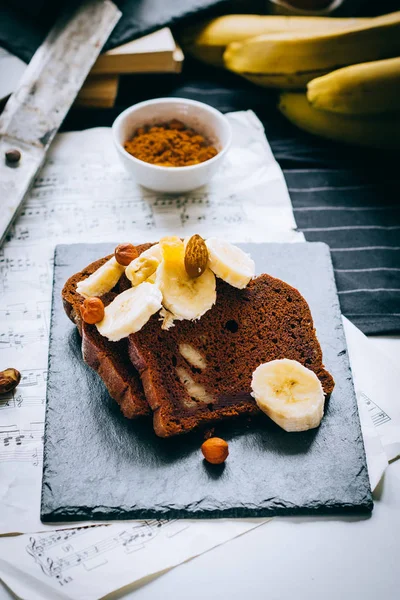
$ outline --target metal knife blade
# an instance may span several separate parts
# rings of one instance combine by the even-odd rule
[[[59,19],[28,65],[16,91],[10,98],[0,119],[0,245],[2,244],[45,158],[48,148],[107,39],[122,14],[110,0],[86,0],[73,12],[66,12]],[[7,151],[16,148],[21,152],[21,161],[14,163],[8,162],[5,157]]]

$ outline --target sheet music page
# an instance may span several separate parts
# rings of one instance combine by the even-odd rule
[[[160,521],[143,521],[94,527],[89,529],[72,529],[43,534],[31,534],[7,539],[7,560],[0,559],[0,576],[19,597],[27,600],[64,599],[95,600],[136,581],[168,569],[265,523],[262,519],[234,520],[215,519],[203,521],[182,520]],[[0,549],[4,544],[5,540],[0,540]]]
[[[391,363],[384,354],[377,350],[363,333],[343,316],[344,325],[356,392],[360,403],[361,399],[375,428],[388,461],[396,460],[400,455],[400,373],[395,363]]]
[[[36,531],[53,528],[40,522],[39,513],[43,444],[43,436],[53,255],[55,244],[94,241],[136,242],[155,241],[165,234],[188,235],[194,233],[224,237],[232,241],[303,241],[303,235],[296,232],[290,200],[282,172],[273,157],[261,123],[251,111],[228,114],[233,130],[233,143],[223,167],[209,186],[186,195],[170,196],[153,193],[137,186],[123,168],[113,146],[110,128],[100,128],[58,135],[51,148],[48,158],[6,243],[0,251],[0,368],[14,367],[22,373],[22,381],[14,392],[0,398],[0,533]]]

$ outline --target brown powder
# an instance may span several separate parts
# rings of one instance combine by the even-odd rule
[[[137,159],[159,166],[176,167],[195,165],[213,158],[218,152],[214,146],[210,145],[207,139],[192,129],[188,128],[181,122],[177,120],[152,126],[145,126],[137,129],[132,139],[125,142],[124,149]]]

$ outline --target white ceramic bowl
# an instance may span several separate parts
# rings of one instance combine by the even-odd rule
[[[127,109],[118,116],[112,126],[113,138],[119,155],[125,167],[133,176],[138,183],[145,187],[159,192],[174,193],[186,192],[197,188],[207,183],[220,166],[231,142],[231,130],[229,122],[224,115],[217,110],[203,103],[191,100],[179,98],[162,98],[141,102]],[[124,142],[131,138],[138,127],[148,124],[152,125],[161,122],[167,122],[176,118],[206,137],[218,150],[218,155],[202,163],[196,165],[180,167],[163,167],[144,162],[130,155],[123,147]]]

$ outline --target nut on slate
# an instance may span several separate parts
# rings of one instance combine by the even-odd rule
[[[80,307],[81,316],[84,322],[91,324],[95,324],[101,321],[104,317],[104,305],[101,299],[96,297],[90,297],[86,298]]]
[[[21,379],[21,375],[19,371],[14,368],[9,368],[0,372],[0,394],[4,394],[13,391],[19,384]]]
[[[203,274],[207,267],[208,261],[208,250],[204,240],[199,234],[194,234],[189,240],[186,246],[184,261],[186,271],[190,278],[196,278]]]
[[[202,445],[201,450],[206,461],[212,464],[220,464],[224,462],[228,456],[229,453],[228,444],[225,440],[217,437],[212,437],[205,441]]]
[[[139,254],[135,246],[129,243],[124,243],[117,246],[115,250],[115,258],[118,263],[123,266],[127,266],[135,259],[139,256]]]

